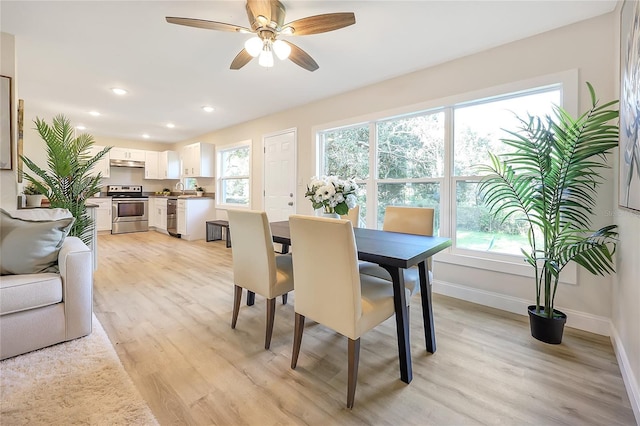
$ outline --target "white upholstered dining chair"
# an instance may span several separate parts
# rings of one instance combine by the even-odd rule
[[[385,215],[383,223],[383,230],[385,231],[428,236],[433,236],[434,222],[434,208],[399,206],[387,206],[385,210]],[[420,288],[418,267],[407,268],[402,270],[404,275],[405,286],[411,293],[411,295],[415,294]],[[375,264],[367,262],[360,262],[360,273],[378,277],[392,282],[390,274],[383,268]],[[431,257],[427,262],[429,278],[429,282],[432,283],[432,268]]]
[[[294,343],[292,355],[291,368],[296,368],[301,346],[305,319],[308,318],[334,330],[348,338],[348,376],[347,407],[352,408],[354,404],[359,362],[360,337],[365,333],[390,317],[394,314],[393,289],[386,281],[376,277],[361,275],[358,270],[358,257],[352,224],[349,220],[331,219],[297,215],[292,215],[290,219],[291,242],[295,248],[293,255],[294,274],[296,278]],[[407,304],[409,299],[409,292],[405,289]]]
[[[352,226],[355,228],[359,227],[359,221],[360,207],[361,206],[357,205],[353,208],[349,209],[348,213],[345,215],[341,215],[340,218],[349,220],[352,222]]]
[[[239,312],[243,289],[253,292],[266,298],[266,317],[265,349],[269,349],[272,335],[275,316],[276,297],[283,296],[283,304],[286,304],[286,296],[294,287],[291,255],[277,255],[274,250],[269,222],[265,212],[248,210],[227,210],[232,242],[233,267],[234,277],[234,300],[231,327],[235,329]]]

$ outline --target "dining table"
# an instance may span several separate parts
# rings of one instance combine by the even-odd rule
[[[393,286],[395,315],[398,345],[401,380],[406,383],[410,383],[413,375],[410,349],[409,330],[409,322],[405,291],[404,275],[402,269],[418,266],[424,328],[426,343],[426,351],[433,354],[436,350],[436,343],[430,278],[427,272],[427,259],[439,252],[451,246],[451,240],[445,237],[427,236],[400,233],[364,228],[354,228],[355,239],[359,260],[376,263],[389,272]],[[282,252],[286,254],[292,244],[288,221],[270,222],[273,241],[282,245]]]

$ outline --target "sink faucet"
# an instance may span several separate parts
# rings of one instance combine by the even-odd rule
[[[181,190],[182,195],[184,195],[184,184],[182,182],[178,182],[175,186],[175,187],[177,190]]]

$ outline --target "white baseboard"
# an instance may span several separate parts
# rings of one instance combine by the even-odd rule
[[[495,308],[526,316],[527,314],[527,307],[533,303],[531,300],[522,299],[502,294],[456,284],[437,280],[434,280],[433,287],[434,292],[440,294]],[[564,308],[560,306],[555,307],[568,315],[566,326],[586,331],[605,336],[609,336],[611,329],[609,318]]]
[[[615,327],[611,323],[611,340],[628,396],[636,419],[636,423],[640,426],[640,388],[637,380],[633,374],[627,354],[624,347],[621,342],[620,337]]]

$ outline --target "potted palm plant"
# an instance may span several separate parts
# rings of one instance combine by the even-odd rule
[[[59,115],[53,118],[51,126],[39,118],[34,120],[37,131],[46,144],[48,169],[43,169],[27,157],[21,156],[24,164],[31,172],[25,171],[25,178],[50,200],[50,208],[67,208],[76,219],[69,234],[81,238],[86,244],[90,242],[94,224],[87,212],[86,203],[87,199],[100,191],[101,173],[91,174],[92,167],[112,148],[108,146],[94,156],[89,152],[95,142],[92,136],[86,133],[76,136],[74,127],[64,115]]]
[[[542,117],[531,116],[517,117],[520,126],[514,131],[506,131],[509,136],[501,140],[514,150],[499,157],[490,153],[490,164],[478,167],[485,175],[479,186],[481,197],[495,218],[501,217],[505,220],[512,215],[519,214],[527,224],[529,247],[521,249],[525,260],[535,270],[536,303],[528,308],[532,336],[547,343],[557,344],[561,342],[566,315],[553,307],[561,272],[572,260],[593,274],[603,275],[614,272],[613,256],[616,245],[616,225],[608,225],[594,231],[591,226],[597,188],[602,181],[600,170],[607,168],[606,157],[618,144],[618,125],[611,122],[618,117],[618,111],[613,108],[617,100],[599,106],[592,84],[587,83],[591,98],[591,108],[574,120],[562,107],[554,106],[552,115]]]

